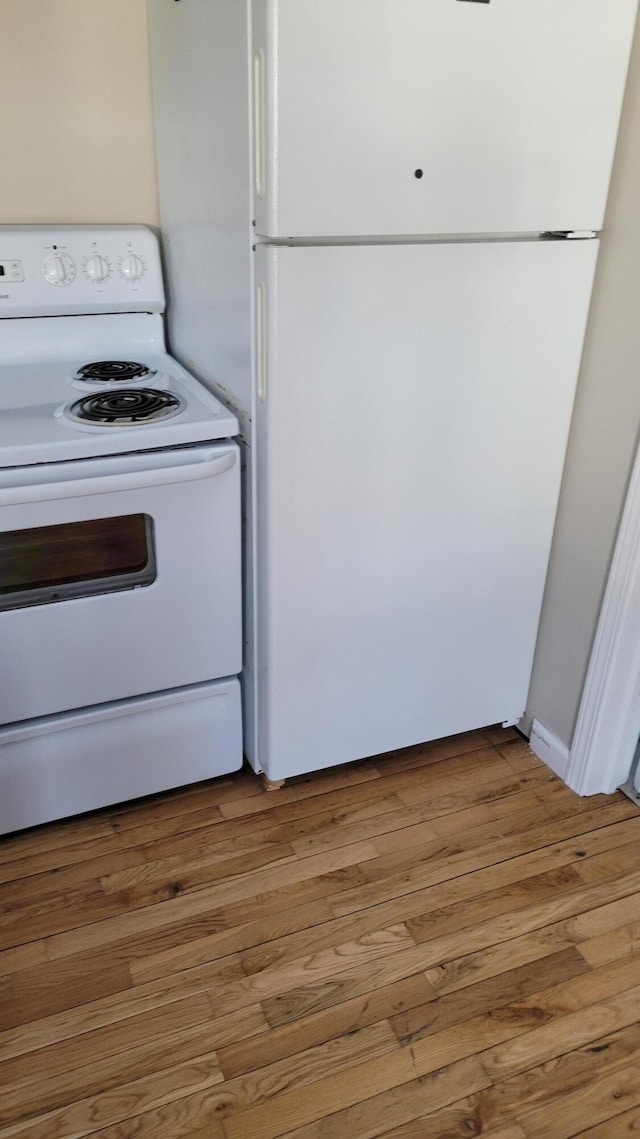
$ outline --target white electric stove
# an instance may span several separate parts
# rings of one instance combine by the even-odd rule
[[[240,460],[236,417],[166,352],[163,327],[164,295],[158,247],[152,231],[139,227],[0,227],[0,726],[0,834],[225,773],[242,763],[240,687],[241,642]]]

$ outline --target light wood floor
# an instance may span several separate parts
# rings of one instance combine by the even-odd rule
[[[0,1137],[63,1139],[99,1134],[100,1139],[419,1139],[570,1139],[612,1139],[640,1134],[640,813],[620,794],[580,801],[540,764],[515,733],[496,728],[295,781],[270,794],[250,772],[0,840]]]

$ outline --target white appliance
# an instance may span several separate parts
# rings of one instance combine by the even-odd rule
[[[144,227],[0,227],[0,725],[0,834],[238,769],[242,761],[240,690],[241,632],[240,457],[236,417],[166,353],[163,328],[164,294],[157,239]]]
[[[516,723],[525,708],[564,458],[636,14],[635,0],[503,0],[253,0],[246,6],[233,0],[155,0],[149,8],[163,236],[173,300],[169,326],[173,349],[203,381],[230,400],[240,419],[247,471],[247,635],[245,666],[246,750],[253,765],[274,780],[496,722]]]

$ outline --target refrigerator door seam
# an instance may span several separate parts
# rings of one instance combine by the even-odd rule
[[[257,244],[279,247],[312,248],[317,247],[422,245],[512,243],[572,240],[595,240],[600,236],[597,230],[582,231],[549,231],[514,233],[423,235],[385,235],[361,237],[316,237],[312,236],[281,238],[257,235]]]

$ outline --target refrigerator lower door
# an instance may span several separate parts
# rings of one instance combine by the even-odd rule
[[[597,252],[597,242],[524,242],[295,248],[261,247],[257,254],[259,476],[258,481],[259,754],[250,757],[275,780],[500,721],[516,721],[524,711]]]

